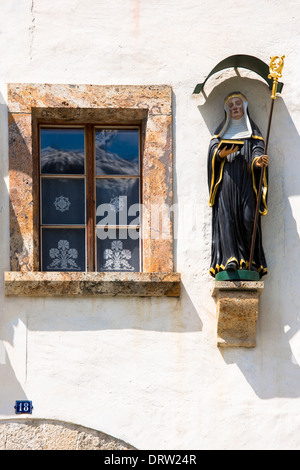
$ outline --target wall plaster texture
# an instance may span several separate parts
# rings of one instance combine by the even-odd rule
[[[15,419],[14,408],[15,400],[28,399],[34,402],[33,418],[73,423],[111,435],[139,449],[298,449],[300,445],[300,343],[299,290],[300,226],[299,169],[300,128],[299,55],[300,7],[298,2],[257,1],[252,2],[175,0],[84,1],[9,0],[0,3],[1,27],[0,43],[1,59],[0,90],[0,272],[9,271],[9,224],[7,83],[39,83],[117,85],[170,85],[173,91],[173,147],[174,153],[173,202],[179,208],[174,221],[174,249],[175,271],[182,274],[181,298],[14,298],[4,296],[4,276],[0,275],[0,420],[7,422]],[[219,61],[231,54],[253,54],[267,63],[272,55],[286,55],[283,93],[276,101],[269,147],[270,175],[269,213],[263,221],[263,238],[269,269],[260,299],[256,344],[254,349],[219,349],[216,345],[216,308],[212,293],[214,282],[208,275],[210,256],[210,215],[206,177],[206,157],[209,138],[223,117],[222,100],[229,91],[240,90],[249,98],[251,117],[266,134],[271,92],[257,75],[244,70],[222,72],[211,78],[203,94],[194,96],[193,90]]]

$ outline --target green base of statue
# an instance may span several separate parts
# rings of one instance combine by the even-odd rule
[[[217,281],[258,281],[260,280],[260,276],[258,272],[254,271],[246,270],[226,270],[220,272],[216,274],[215,279]]]

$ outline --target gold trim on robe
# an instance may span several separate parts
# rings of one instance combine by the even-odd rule
[[[218,152],[220,147],[225,141],[221,140],[218,145],[214,152],[212,160],[212,173],[210,190],[209,199],[209,206],[212,207],[215,201],[215,197],[219,186],[222,180],[223,174],[224,165],[226,161],[226,157],[220,162],[220,166],[219,177],[217,182],[215,182],[215,165]],[[259,211],[262,216],[266,215],[268,213],[267,202],[267,194],[268,186],[266,172],[266,168],[264,166],[263,175],[262,202],[264,209]],[[254,158],[251,166],[252,182],[253,189],[255,193],[257,199],[257,189],[255,179],[255,171],[254,166],[259,156]],[[263,139],[262,137],[253,135],[252,138]],[[214,136],[211,140],[215,138]]]
[[[268,213],[267,202],[266,203],[268,185],[267,181],[266,170],[266,166],[264,166],[263,171],[263,179],[262,194],[261,199],[264,209],[264,210],[259,209],[259,213],[263,216],[267,214]],[[255,157],[252,163],[251,169],[252,175],[252,183],[256,196],[256,200],[258,197],[258,192],[256,187],[255,178],[255,171],[254,166],[259,157],[257,157],[259,156]]]

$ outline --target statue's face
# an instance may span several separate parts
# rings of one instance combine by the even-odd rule
[[[228,107],[230,114],[230,116],[234,119],[239,119],[243,116],[244,112],[243,107],[243,100],[237,97],[233,97],[235,98],[231,98],[228,102]]]

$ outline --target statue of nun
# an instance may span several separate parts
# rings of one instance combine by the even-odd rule
[[[210,142],[208,154],[208,168],[209,204],[212,208],[212,244],[210,273],[214,278],[220,271],[248,269],[252,235],[257,201],[260,173],[263,166],[263,183],[259,211],[259,216],[253,258],[252,270],[258,271],[260,278],[268,272],[262,243],[261,226],[261,216],[267,215],[268,156],[264,155],[264,140],[257,126],[250,117],[248,110],[248,103],[246,98],[241,92],[233,92],[224,101],[225,119],[218,127]]]

